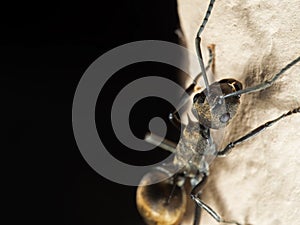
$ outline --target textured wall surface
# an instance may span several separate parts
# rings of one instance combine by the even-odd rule
[[[203,200],[227,219],[233,219],[245,224],[262,225],[300,224],[300,156],[300,114],[295,114],[286,118],[249,141],[236,147],[228,157],[216,160],[211,167],[211,174],[203,195]],[[210,18],[202,36],[202,47],[204,56],[207,60],[207,54],[206,45],[216,44],[216,70],[213,79],[232,78],[240,80],[244,87],[255,85],[272,76],[291,61],[300,55],[300,1],[296,0],[269,1],[265,0],[221,0],[216,2]],[[223,140],[223,146],[229,142],[236,139],[254,128],[267,121],[275,118],[289,110],[300,106],[300,62],[285,73],[273,86],[261,92],[242,96],[239,112],[226,129]],[[181,24],[188,49],[195,51],[194,40],[198,28],[203,18],[209,2],[201,0],[178,0]],[[203,212],[201,224],[211,225],[217,224],[207,213]],[[195,74],[200,67],[191,67],[191,73]]]

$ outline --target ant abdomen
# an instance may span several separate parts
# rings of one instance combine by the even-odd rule
[[[153,184],[154,179],[162,179],[167,176],[163,171],[156,170],[146,174],[142,179],[139,186],[137,190],[137,195],[136,200],[138,209],[143,218],[148,225],[176,225],[180,224],[185,212],[187,201],[187,196],[184,187],[179,187],[178,185],[174,185],[172,177],[161,182]]]

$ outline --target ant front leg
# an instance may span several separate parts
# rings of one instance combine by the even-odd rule
[[[182,95],[180,99],[179,107],[173,112],[169,114],[169,119],[176,128],[180,130],[180,126],[184,126],[181,122],[178,115],[178,111],[181,109],[188,103],[189,97],[185,96],[187,95]],[[197,85],[202,75],[202,72],[201,72],[194,78],[192,82],[187,88],[184,92],[188,94],[188,96],[191,96],[194,92],[199,90],[200,89]],[[205,68],[206,72],[212,66],[214,66],[215,56],[214,50],[214,46],[212,43],[209,47],[208,45],[209,57],[209,59],[206,67]],[[214,70],[213,67],[212,70]]]
[[[300,113],[300,107],[298,107],[283,114],[277,118],[273,120],[269,121],[262,125],[261,125],[242,137],[237,140],[230,143],[222,150],[218,152],[218,157],[223,157],[230,153],[231,150],[237,145],[253,137],[261,132],[267,128],[273,125],[278,122],[282,119],[295,113]]]
[[[174,153],[176,152],[176,143],[173,142],[169,140],[163,138],[153,133],[147,133],[145,136],[144,140],[149,143],[159,147],[167,151]]]
[[[201,208],[203,209],[211,215],[217,222],[221,223],[225,223],[232,224],[241,225],[241,224],[235,221],[230,220],[226,220],[223,218],[217,213],[209,206],[200,199],[199,195],[201,192],[207,180],[207,175],[204,174],[204,176],[200,182],[192,189],[191,196],[192,200],[196,203],[196,212],[198,211],[197,208]],[[199,215],[195,214],[193,225],[198,225],[199,223]],[[198,212],[198,213],[199,214],[201,212]]]

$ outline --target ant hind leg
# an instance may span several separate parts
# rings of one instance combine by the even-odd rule
[[[202,209],[203,209],[211,215],[217,222],[221,223],[225,223],[232,224],[241,225],[241,224],[235,221],[231,220],[226,220],[223,218],[217,213],[209,206],[200,199],[199,194],[201,191],[207,180],[207,175],[204,174],[204,176],[200,182],[193,188],[191,192],[191,196],[192,200],[196,203],[196,211],[198,207]],[[200,215],[195,215],[194,220],[194,225],[199,224],[199,221],[197,221],[199,216]]]

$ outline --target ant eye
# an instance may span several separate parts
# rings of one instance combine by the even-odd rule
[[[240,82],[236,82],[235,81],[234,86],[236,90],[237,91],[242,90],[242,84]]]
[[[194,97],[193,100],[194,104],[196,102],[200,95],[198,92]]]
[[[230,119],[230,114],[228,113],[224,113],[220,118],[220,122],[225,123]]]
[[[193,100],[194,104],[197,100],[199,103],[204,103],[205,99],[205,95],[202,93],[198,93],[194,96]]]

